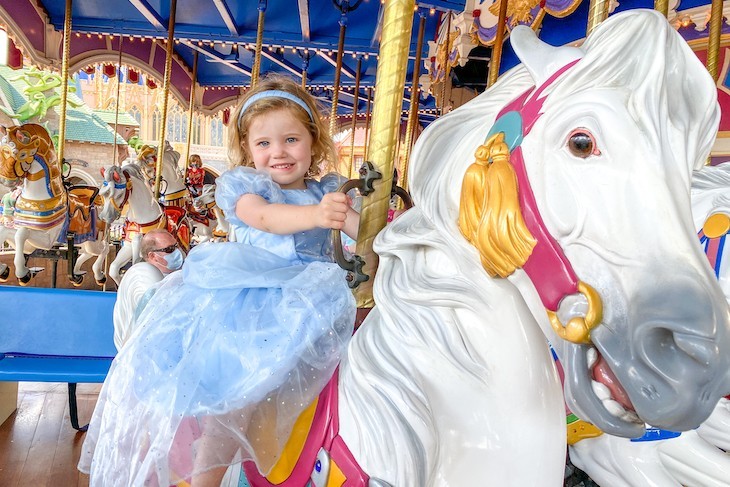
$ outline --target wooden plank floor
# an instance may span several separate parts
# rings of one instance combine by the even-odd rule
[[[69,415],[67,383],[35,383],[21,382],[19,386],[18,399],[18,409],[0,427],[0,487],[72,487],[79,486],[88,487],[89,483],[88,476],[80,473],[76,468],[85,434],[78,432],[71,427]],[[101,384],[79,384],[77,391],[79,422],[84,425],[90,420]]]

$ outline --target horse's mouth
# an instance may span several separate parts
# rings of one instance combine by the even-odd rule
[[[587,358],[588,372],[591,379],[591,384],[593,392],[607,411],[614,416],[627,422],[644,424],[636,413],[633,405],[626,392],[604,358],[595,347],[590,347],[587,352]]]

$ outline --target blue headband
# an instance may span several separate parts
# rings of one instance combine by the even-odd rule
[[[240,122],[243,115],[248,108],[256,102],[262,99],[271,97],[282,98],[292,101],[304,109],[307,113],[312,121],[314,123],[314,117],[312,112],[308,105],[300,98],[288,92],[280,90],[268,90],[256,94],[250,97],[244,104],[239,114],[238,123],[240,128]]]

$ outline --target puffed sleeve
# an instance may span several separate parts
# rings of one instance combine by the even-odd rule
[[[331,172],[323,176],[320,180],[320,186],[324,194],[335,191],[343,184],[349,179],[335,172]]]
[[[239,166],[223,173],[216,180],[215,201],[224,213],[227,220],[231,223],[243,224],[235,214],[236,205],[241,196],[245,194],[258,194],[270,203],[285,203],[284,196],[280,187],[273,181],[269,175],[249,167]]]

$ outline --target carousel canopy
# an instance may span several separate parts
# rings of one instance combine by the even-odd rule
[[[300,81],[305,69],[307,84],[325,102],[330,96],[334,85],[340,23],[346,24],[343,62],[341,71],[339,100],[340,114],[352,114],[357,64],[360,59],[360,76],[359,113],[364,113],[367,96],[366,88],[375,84],[383,5],[377,0],[289,0],[272,2],[247,0],[178,0],[175,21],[174,61],[171,76],[173,94],[183,101],[188,100],[194,53],[199,52],[197,83],[204,88],[198,106],[213,111],[228,103],[240,93],[238,87],[250,85],[256,43],[259,8],[265,11],[261,73],[283,72]],[[76,72],[93,63],[116,63],[120,47],[119,34],[124,36],[121,47],[124,64],[148,72],[160,86],[164,75],[165,48],[170,14],[170,2],[166,0],[122,0],[116,1],[74,0],[72,6],[71,70]],[[57,40],[64,27],[65,0],[0,0],[0,19],[4,21],[10,36],[26,58],[36,65],[58,65],[60,44]],[[431,0],[418,4],[418,13],[414,15],[411,48],[407,79],[412,79],[420,15],[426,18],[423,55],[427,56],[427,41],[435,38],[439,21],[445,10],[463,10],[463,0]],[[435,108],[433,97],[423,97],[421,108]],[[404,94],[404,109],[408,109],[408,94]]]

